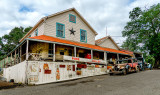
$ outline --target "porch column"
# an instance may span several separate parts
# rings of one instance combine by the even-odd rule
[[[93,61],[93,50],[91,48],[91,58]]]
[[[8,57],[7,55],[7,64],[9,62]]]
[[[55,42],[53,45],[53,61],[55,61]]]
[[[117,54],[117,60],[119,60],[119,54]],[[119,63],[119,62],[118,61],[118,63]]]
[[[76,52],[76,46],[74,46],[74,56],[75,58],[77,53]],[[75,62],[76,64],[76,61]]]
[[[106,58],[107,60],[106,56],[106,52],[104,52],[104,60],[106,64]]]
[[[28,62],[28,57],[29,57],[28,53],[29,41],[28,39],[27,41],[26,45],[27,43],[26,48],[26,59]]]
[[[4,59],[4,65],[3,65],[5,69],[5,57]]]
[[[14,66],[16,63],[16,49],[15,51],[15,55],[14,62]]]
[[[0,63],[2,69],[3,67],[3,58],[1,61],[1,65]]]
[[[20,49],[18,47],[18,53],[17,64],[19,63],[19,59]]]
[[[22,50],[22,46],[20,46],[20,62],[21,62]]]
[[[12,52],[11,54],[11,67],[12,65]]]
[[[2,66],[3,62],[3,58],[0,62],[0,67],[3,68]]]
[[[108,59],[107,58],[108,56],[106,51],[106,64],[108,64],[108,60],[107,62]]]
[[[74,57],[76,57],[76,46],[74,46]]]

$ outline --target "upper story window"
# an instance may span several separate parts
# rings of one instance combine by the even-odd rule
[[[69,14],[69,21],[75,23],[76,23],[76,16],[71,14]]]
[[[80,41],[83,42],[87,43],[87,31],[82,29],[80,29]]]
[[[59,37],[65,38],[65,25],[60,23],[56,23],[56,36]]]
[[[37,28],[34,32],[35,36],[38,36],[38,30]]]

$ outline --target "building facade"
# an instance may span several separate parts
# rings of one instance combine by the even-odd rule
[[[103,74],[107,74],[107,64],[110,62],[116,62],[116,60],[122,59],[128,57],[133,57],[128,53],[121,51],[117,45],[111,38],[107,37],[98,40],[94,40],[97,33],[90,25],[80,14],[75,8],[71,8],[42,18],[23,38],[19,41],[20,43],[15,49],[11,51],[5,59],[0,62],[2,62],[1,67],[3,67],[3,74],[5,78],[9,81],[13,78],[16,83],[20,82],[30,84],[40,84],[67,80],[79,78]]]

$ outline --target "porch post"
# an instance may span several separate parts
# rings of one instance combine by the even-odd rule
[[[9,62],[8,57],[7,55],[7,64]]]
[[[20,49],[18,47],[18,53],[17,64],[19,63],[19,59]]]
[[[5,67],[5,57],[4,59],[4,69]]]
[[[77,53],[76,52],[76,46],[74,46],[74,56],[75,58]],[[75,62],[76,64],[76,61]]]
[[[55,61],[55,42],[53,45],[53,61]]]
[[[117,60],[119,60],[119,54],[117,54]]]
[[[27,41],[26,45],[27,43],[26,48],[26,59],[28,62],[28,56],[29,58],[28,52],[29,40],[27,40]]]
[[[12,65],[12,52],[11,54],[11,67]]]
[[[106,52],[104,50],[104,59],[106,65]]]
[[[108,64],[108,60],[107,62],[108,59],[107,58],[108,56],[106,51],[106,64]]]
[[[0,62],[0,67],[3,68],[2,66],[3,60],[3,58]]]
[[[22,46],[20,46],[20,62],[21,62],[22,50]]]
[[[76,57],[76,46],[74,46],[74,57]]]
[[[93,50],[91,48],[91,58],[93,61]]]
[[[16,63],[16,49],[15,51],[15,55],[14,62],[14,66]]]

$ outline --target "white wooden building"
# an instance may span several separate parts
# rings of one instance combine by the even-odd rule
[[[19,41],[20,43],[15,49],[10,52],[4,60],[2,60],[3,64],[1,64],[3,68],[3,74],[5,78],[9,81],[13,78],[16,83],[21,82],[21,83],[34,84],[42,84],[52,82],[62,81],[67,80],[79,78],[103,74],[107,74],[107,63],[112,61],[115,62],[118,58],[133,57],[128,53],[121,51],[117,44],[115,43],[111,37],[105,37],[101,39],[95,40],[97,33],[90,25],[80,14],[75,8],[71,8],[45,17],[41,18],[29,32]]]

